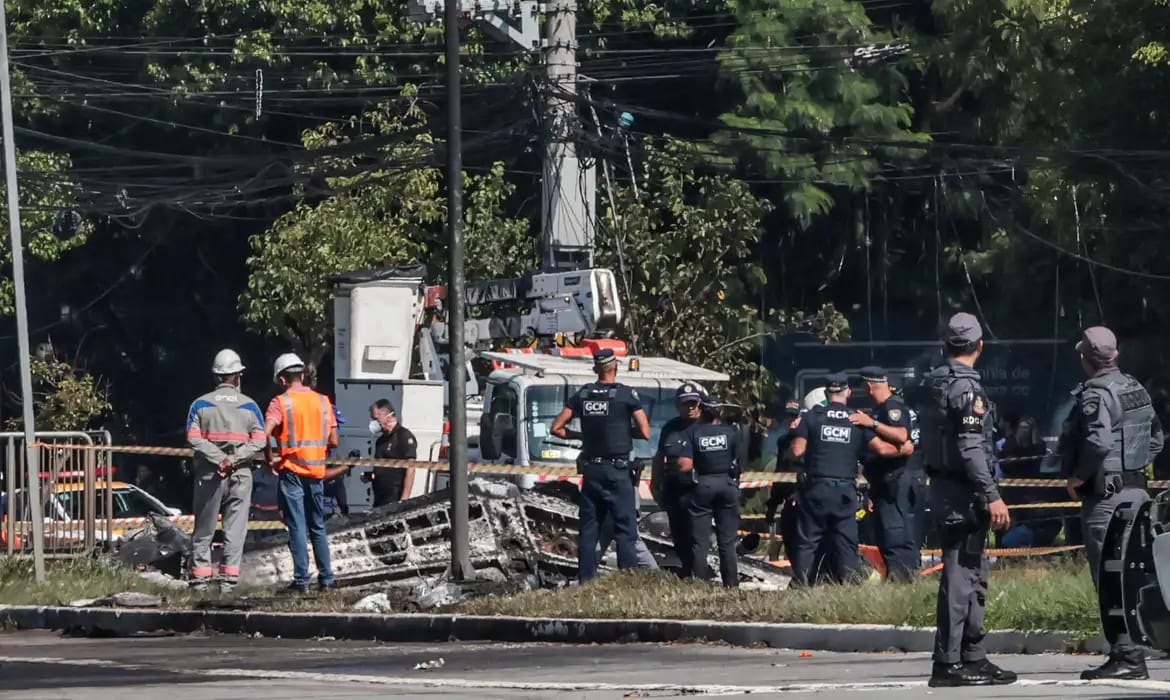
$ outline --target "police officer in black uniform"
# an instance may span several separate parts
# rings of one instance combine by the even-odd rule
[[[689,521],[683,497],[689,486],[678,472],[678,460],[681,444],[679,436],[699,420],[701,416],[700,402],[706,392],[698,383],[688,382],[677,388],[675,398],[678,415],[667,422],[660,432],[658,447],[652,463],[652,495],[667,514],[672,542],[680,563],[680,572],[685,574],[692,571],[691,557],[692,553]]]
[[[795,541],[795,501],[796,483],[777,481],[772,483],[768,499],[765,504],[765,526],[770,535],[780,534],[780,540],[774,540],[768,549],[768,559],[773,560],[779,558],[781,543],[791,543]],[[793,399],[786,402],[776,446],[776,472],[790,471],[793,467],[788,463],[789,449],[795,437],[801,414],[801,406],[799,400]],[[776,523],[777,512],[780,516],[780,522]]]
[[[738,461],[742,458],[743,434],[739,427],[720,422],[720,403],[716,397],[706,396],[702,403],[703,418],[679,436],[678,459],[680,477],[690,480],[690,487],[682,497],[689,520],[692,571],[684,571],[684,578],[692,574],[703,581],[710,577],[707,560],[713,518],[718,545],[721,578],[724,587],[738,587],[738,579],[736,546],[738,538],[739,514]]]
[[[982,331],[978,320],[969,313],[957,313],[949,320],[945,337],[946,362],[931,370],[925,380],[928,399],[919,412],[924,463],[931,480],[931,510],[938,523],[943,565],[938,596],[936,637],[930,688],[1014,683],[1017,674],[1001,669],[986,658],[983,624],[988,590],[988,565],[985,549],[990,528],[1006,529],[1010,523],[1009,510],[999,495],[993,476],[992,405],[980,383],[980,374],[973,368],[983,350]]]
[[[873,504],[873,514],[876,520],[878,546],[885,562],[888,580],[900,582],[912,581],[921,566],[920,548],[916,539],[915,516],[922,494],[924,479],[920,470],[913,469],[912,411],[891,390],[885,370],[876,366],[869,366],[861,369],[861,377],[875,403],[872,413],[854,412],[849,419],[853,424],[873,431],[886,442],[902,448],[900,456],[888,458],[874,457],[865,460],[864,474],[869,486],[869,497]]]
[[[1058,450],[1063,457],[1070,497],[1082,500],[1081,518],[1083,538],[1094,584],[1099,584],[1101,574],[1103,541],[1115,510],[1119,508],[1133,509],[1148,500],[1146,469],[1162,451],[1164,436],[1149,395],[1136,379],[1120,371],[1117,365],[1118,349],[1116,337],[1108,328],[1098,326],[1086,329],[1076,347],[1088,379],[1073,391],[1076,402],[1065,425]],[[1083,680],[1113,679],[1139,680],[1149,678],[1143,651],[1124,633],[1117,633],[1110,624],[1105,626],[1111,649],[1107,661],[1100,667],[1082,672]]]
[[[800,419],[801,411],[800,402],[794,399],[786,402],[779,436],[777,440],[777,463],[775,471],[780,472],[790,447],[796,435],[796,429]],[[772,484],[766,505],[765,518],[766,525],[771,526],[779,509],[795,491],[795,484],[776,481]]]
[[[578,578],[583,583],[597,576],[600,520],[608,514],[613,517],[619,569],[635,568],[638,563],[636,547],[637,529],[634,487],[631,478],[630,454],[632,450],[632,439],[649,439],[650,431],[649,421],[635,390],[616,381],[618,361],[612,349],[605,348],[593,355],[598,381],[586,385],[568,400],[565,407],[552,423],[551,433],[561,439],[582,441],[582,450],[579,459],[579,470],[582,475],[582,497],[579,511]],[[580,420],[580,431],[568,430],[567,425],[574,417]]]
[[[850,393],[847,375],[840,373],[828,376],[826,388],[827,404],[815,406],[802,416],[790,452],[794,458],[804,458],[804,464],[799,476],[796,517],[796,542],[789,549],[793,585],[806,587],[813,579],[814,559],[823,538],[830,538],[830,558],[837,579],[842,582],[856,581],[858,574],[858,529],[856,520],[858,460],[869,450],[883,456],[896,456],[899,449],[878,437],[872,430],[852,425],[847,404]]]

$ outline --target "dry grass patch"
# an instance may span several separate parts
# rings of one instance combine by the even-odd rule
[[[588,586],[479,597],[435,612],[461,614],[564,618],[713,620],[722,621],[863,624],[892,624],[931,627],[934,623],[937,576],[928,576],[913,584],[899,585],[875,582],[854,586],[825,586],[803,591],[768,592],[724,589],[691,581],[679,581],[670,574],[636,571],[606,575]],[[1098,633],[1097,603],[1083,558],[1073,558],[993,569],[987,619],[988,629],[1066,630],[1090,637]],[[35,584],[30,560],[12,559],[0,562],[0,604],[64,605],[76,600],[130,591],[159,595],[167,608],[189,608],[214,602],[219,596],[169,588],[99,558],[49,563],[47,582]],[[350,612],[362,593],[358,591],[332,591],[292,597],[270,589],[241,589],[238,596],[256,610],[299,612]],[[409,610],[406,591],[395,595],[397,609]]]

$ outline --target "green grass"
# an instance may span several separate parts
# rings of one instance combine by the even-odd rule
[[[693,582],[681,582],[668,574],[639,571],[604,576],[586,587],[533,591],[511,596],[486,596],[441,610],[445,613],[536,617],[627,619],[641,618],[718,620],[722,621],[888,624],[933,627],[937,577],[926,577],[914,584],[900,585],[872,582],[856,586],[825,586],[803,591],[768,592],[724,589]],[[988,629],[1057,630],[1073,632],[1088,638],[1098,634],[1097,603],[1083,558],[1071,557],[1065,560],[1048,560],[997,568],[992,571],[987,618]],[[92,559],[50,562],[46,583],[35,584],[30,560],[24,559],[0,560],[0,604],[56,605],[128,591],[160,595],[166,608],[184,608],[216,596],[165,588],[109,563]],[[240,590],[240,595],[257,609],[279,611],[349,611],[361,594],[355,591],[338,591],[304,597],[287,597],[265,589]]]
[[[701,619],[725,621],[866,624],[893,624],[930,627],[934,626],[937,577],[928,577],[908,586],[876,582],[853,586],[825,586],[803,591],[768,592],[724,589],[693,582],[682,582],[648,572],[629,572],[602,578],[587,586],[556,591],[534,591],[511,597],[485,597],[462,604],[455,609],[465,614],[546,617]],[[1099,628],[1096,597],[1083,560],[1074,560],[1050,565],[1017,566],[992,572],[987,619],[988,629],[1061,630],[1093,637]]]
[[[220,597],[215,591],[204,593],[166,587],[143,578],[132,571],[101,559],[50,560],[46,562],[46,581],[36,584],[31,558],[0,558],[0,604],[17,605],[67,605],[72,601],[97,598],[124,592],[153,594],[161,597],[163,608],[189,608],[203,600],[216,600]],[[286,596],[272,589],[240,587],[237,591],[239,597],[261,610],[276,611],[348,611],[360,596],[356,591],[331,591],[305,596]]]

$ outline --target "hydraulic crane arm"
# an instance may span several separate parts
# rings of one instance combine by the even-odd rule
[[[469,284],[466,293],[468,306],[487,306],[509,302],[517,302],[526,308],[519,313],[492,315],[485,318],[467,320],[465,328],[466,342],[474,348],[486,348],[496,341],[579,334],[593,335],[615,329],[621,321],[622,311],[613,272],[606,269],[588,269],[565,272],[535,273],[516,278],[495,280]],[[427,290],[427,308],[441,311],[445,295],[445,288],[431,288]],[[446,322],[437,322],[431,326],[434,343],[445,344],[449,335]]]

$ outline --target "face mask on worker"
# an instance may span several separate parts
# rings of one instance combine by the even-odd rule
[[[375,437],[379,436],[382,432],[382,426],[378,420],[371,420],[368,426],[370,434]]]

